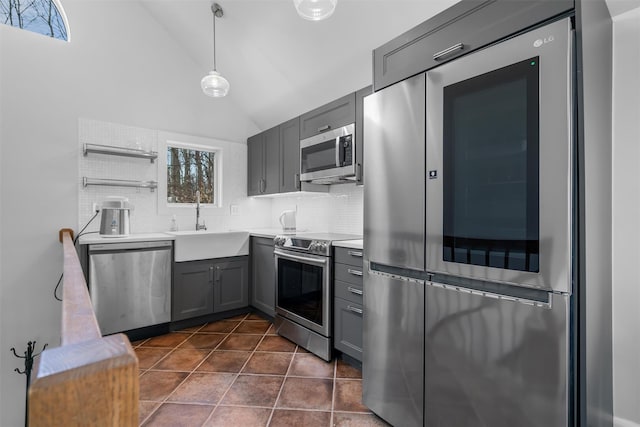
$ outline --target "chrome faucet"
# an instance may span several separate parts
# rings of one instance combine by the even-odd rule
[[[203,230],[207,230],[206,226],[203,220],[203,224],[200,224],[200,193],[199,189],[196,193],[197,202],[196,209],[196,231]]]

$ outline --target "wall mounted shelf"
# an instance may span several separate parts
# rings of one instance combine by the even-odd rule
[[[84,143],[83,148],[83,153],[85,156],[89,153],[94,153],[139,158],[148,159],[152,164],[157,159],[158,153],[154,151],[147,151],[139,149],[104,145]]]
[[[157,181],[143,181],[131,180],[109,179],[93,178],[83,177],[83,186],[86,187],[90,185],[99,186],[110,186],[127,187],[144,188],[148,188],[152,193],[157,187]]]

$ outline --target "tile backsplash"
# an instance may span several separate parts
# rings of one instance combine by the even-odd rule
[[[302,231],[324,231],[338,233],[345,233],[363,235],[363,187],[352,184],[331,185],[329,193],[310,193],[291,195],[283,195],[273,199],[271,217],[271,227],[280,228],[279,217],[283,210],[297,210],[297,230]]]
[[[223,203],[221,207],[202,209],[201,214],[209,230],[223,231],[231,229],[280,228],[278,219],[282,210],[297,209],[297,228],[302,231],[348,233],[362,235],[363,189],[352,184],[331,185],[329,193],[295,193],[291,195],[284,194],[274,198],[247,197],[247,145],[226,141],[210,140],[212,144],[223,149]],[[121,180],[157,181],[160,173],[157,161],[152,163],[145,159],[91,153],[83,156],[83,145],[87,143],[158,151],[165,133],[159,130],[148,129],[81,118],[79,124],[78,214],[79,219],[78,230],[84,226],[93,214],[93,203],[101,204],[108,196],[126,196],[134,207],[131,213],[131,233],[167,231],[174,213],[180,230],[188,230],[195,227],[195,207],[173,208],[170,213],[158,208],[158,191],[141,188],[106,186],[83,186],[83,177]],[[100,215],[99,215],[85,231],[99,231]]]

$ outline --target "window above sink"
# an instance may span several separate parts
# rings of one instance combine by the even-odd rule
[[[201,208],[217,208],[222,206],[222,175],[223,149],[215,146],[215,140],[184,135],[160,133],[158,143],[158,213],[177,213],[176,209],[191,208],[196,204],[196,191],[200,191],[200,200]]]

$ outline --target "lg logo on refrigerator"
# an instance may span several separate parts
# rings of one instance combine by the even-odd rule
[[[553,35],[547,37],[542,39],[538,39],[534,41],[533,46],[537,48],[542,46],[545,44],[553,42],[555,38],[554,37]]]

